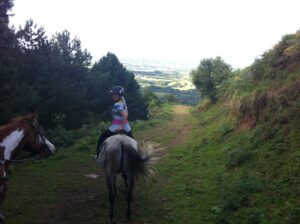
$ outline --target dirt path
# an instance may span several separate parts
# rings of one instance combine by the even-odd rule
[[[191,126],[190,124],[186,124],[187,120],[186,122],[187,115],[189,114],[189,107],[182,105],[176,105],[173,110],[174,112],[174,117],[173,119],[175,131],[177,130],[177,132],[175,137],[171,142],[170,146],[173,146],[171,147],[184,143],[191,130]]]
[[[65,171],[68,178],[72,178],[78,175],[82,175],[83,180],[85,184],[80,188],[72,191],[65,189],[58,193],[59,194],[59,201],[49,209],[44,212],[42,223],[52,224],[57,223],[63,224],[76,223],[91,223],[104,223],[107,217],[108,207],[107,191],[103,172],[100,165],[91,160],[84,164],[80,164],[80,167],[76,168],[71,172],[69,171]],[[175,105],[173,109],[172,119],[159,127],[155,127],[145,132],[136,134],[137,138],[140,139],[146,138],[167,145],[169,149],[180,144],[183,144],[190,131],[191,127],[187,121],[187,116],[189,113],[189,107],[180,105]],[[126,219],[125,214],[126,209],[125,196],[123,184],[121,178],[118,178],[117,183],[120,192],[119,196],[116,200],[115,211],[116,209],[116,220],[120,223],[124,223]],[[142,204],[137,197],[133,203],[132,208],[134,213],[138,214],[138,205]],[[134,216],[134,223],[145,223],[144,221],[140,221],[139,217]],[[95,174],[99,176],[96,178],[85,177],[84,174]],[[136,191],[139,191],[139,186],[136,186]],[[134,193],[138,195],[138,192]]]
[[[187,118],[189,113],[190,107],[183,105],[175,105],[172,109],[173,113],[172,114],[172,118],[165,123],[163,125],[152,128],[150,130],[146,130],[140,133],[134,133],[138,140],[139,139],[146,139],[158,142],[169,148],[171,148],[177,145],[184,143],[191,129],[191,126]]]

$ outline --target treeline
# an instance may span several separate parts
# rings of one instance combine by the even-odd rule
[[[59,126],[69,129],[76,128],[89,121],[110,119],[111,98],[108,92],[113,85],[121,85],[125,87],[127,102],[130,112],[130,119],[147,119],[147,105],[140,92],[140,88],[132,73],[128,71],[119,61],[115,54],[109,53],[94,64],[91,61],[92,57],[86,49],[82,49],[81,43],[78,38],[72,38],[68,31],[57,33],[50,38],[45,34],[45,29],[34,24],[31,20],[17,30],[9,26],[9,11],[13,6],[13,0],[1,0],[0,5],[0,107],[0,123],[4,123],[14,116],[37,111],[43,125],[47,128],[53,128]]]

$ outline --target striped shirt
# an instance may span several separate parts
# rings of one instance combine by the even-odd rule
[[[113,119],[112,124],[109,128],[110,131],[115,132],[121,125],[124,119],[124,118],[121,113],[122,111],[126,111],[124,112],[128,113],[127,108],[123,101],[119,101],[115,103],[114,104],[112,110],[112,115]],[[131,130],[131,129],[128,122],[124,125],[124,129],[126,132],[130,132]]]

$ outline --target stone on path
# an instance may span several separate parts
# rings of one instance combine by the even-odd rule
[[[96,179],[100,176],[96,174],[91,173],[93,174],[88,174],[84,175],[84,176],[89,178]]]

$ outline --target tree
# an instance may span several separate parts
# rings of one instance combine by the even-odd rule
[[[89,69],[88,67],[91,62],[91,57],[87,50],[81,50],[81,41],[77,38],[72,39],[70,33],[66,30],[53,36],[50,42],[51,46],[51,51],[48,59],[44,61],[48,63],[47,71],[49,71],[45,90],[40,92],[45,100],[41,108],[42,113],[45,114],[45,121],[52,121],[52,125],[58,121],[62,122],[61,125],[67,128],[77,128],[87,120],[87,114],[89,113],[86,101],[87,85]]]
[[[0,115],[0,122],[5,123],[12,116],[16,114],[16,111],[12,111],[10,108],[11,103],[11,99],[14,98],[14,93],[16,89],[17,85],[16,81],[18,74],[19,51],[18,44],[14,30],[8,26],[9,18],[9,11],[13,5],[13,1],[9,0],[0,0]]]
[[[66,30],[55,35],[49,40],[43,27],[39,27],[30,20],[17,30],[8,26],[9,18],[9,11],[13,5],[13,0],[0,0],[0,115],[0,122],[5,123],[11,118],[17,115],[33,112],[38,112],[41,122],[45,128],[53,128],[60,126],[68,129],[80,127],[83,124],[91,120],[95,115],[99,115],[103,118],[110,118],[110,109],[111,103],[109,94],[109,90],[115,85],[121,85],[125,87],[131,119],[140,119],[147,118],[147,105],[140,92],[140,88],[132,73],[125,68],[114,54],[109,53],[101,59],[90,69],[91,61],[91,57],[86,49],[82,49],[80,40],[77,37],[72,39],[70,33]]]
[[[230,65],[225,63],[221,58],[222,57],[217,57],[215,58],[203,59],[200,63],[196,70],[192,70],[190,74],[193,83],[201,94],[204,96],[208,97],[214,104],[217,100],[217,88],[218,88],[226,81],[227,81],[231,74],[232,69]]]
[[[111,99],[109,93],[109,91],[113,86],[118,85],[125,87],[125,93],[130,115],[130,119],[143,119],[147,118],[147,105],[140,91],[140,87],[134,77],[133,73],[129,72],[119,61],[117,57],[113,53],[109,53],[93,65],[90,76],[89,81],[90,79],[88,90],[88,101],[89,101],[91,110],[95,113],[101,115],[102,118],[110,119],[110,115]]]
[[[9,16],[8,12],[13,6],[13,0],[0,0],[0,23],[4,23],[8,24],[9,20]]]
[[[156,96],[152,90],[151,91],[151,86],[150,86],[143,88],[143,96],[148,105],[148,108],[149,106],[151,110],[152,108],[160,106],[161,103],[157,96],[157,94]]]
[[[0,36],[0,49],[2,42],[6,43],[2,54],[0,54],[0,72],[1,78],[0,87],[0,102],[1,122],[5,122],[10,118],[18,114],[24,114],[38,111],[42,125],[47,128],[51,128],[60,125],[66,128],[74,128],[78,127],[88,120],[89,109],[87,106],[86,99],[88,76],[91,57],[87,51],[81,49],[81,43],[78,38],[72,39],[69,32],[65,31],[58,33],[50,40],[45,34],[45,29],[34,24],[32,20],[30,20],[14,34],[14,30],[9,30],[10,38],[5,38],[5,35]]]

